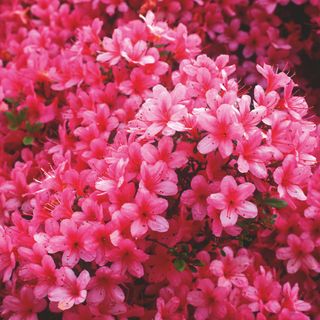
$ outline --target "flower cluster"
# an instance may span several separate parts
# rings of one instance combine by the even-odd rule
[[[161,1],[155,11],[156,1],[86,0],[61,1],[57,0],[5,1],[1,4],[0,63],[0,315],[5,320],[22,319],[79,319],[110,320],[114,319],[199,320],[211,319],[306,320],[319,316],[320,232],[320,170],[317,164],[320,156],[320,128],[304,97],[296,94],[296,80],[264,61],[254,66],[262,81],[248,69],[254,80],[252,91],[242,89],[237,76],[243,71],[232,62],[242,36],[252,44],[242,48],[244,57],[264,55],[266,48],[257,51],[250,37],[264,41],[254,19],[251,29],[232,41],[224,26],[202,24],[213,40],[212,44],[227,43],[232,54],[206,55],[199,34],[190,32],[196,26],[191,23],[199,10],[206,10],[208,15],[215,13],[208,1]],[[233,18],[229,28],[240,28],[235,9],[244,7],[247,2],[230,1],[214,4],[225,15]],[[277,5],[263,0],[265,11],[272,14]],[[288,50],[269,22],[274,41]],[[262,5],[258,0],[247,14]],[[162,18],[163,9],[170,13]]]
[[[143,13],[150,9],[155,11],[159,19],[165,19],[171,26],[177,21],[182,21],[188,28],[189,32],[196,32],[202,37],[204,50],[207,54],[214,56],[221,54],[229,54],[231,61],[237,65],[237,74],[246,86],[250,87],[261,81],[255,69],[256,64],[268,63],[290,72],[294,71],[296,75],[295,79],[307,96],[308,103],[315,108],[315,112],[319,115],[320,106],[318,101],[320,80],[318,76],[320,67],[319,63],[320,5],[319,1],[295,0],[259,0],[255,1],[241,0],[215,1],[200,0],[196,1],[190,0],[145,1],[140,9]]]

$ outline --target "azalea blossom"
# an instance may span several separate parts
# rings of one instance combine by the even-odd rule
[[[224,227],[235,225],[238,219],[239,215],[245,218],[255,218],[258,212],[257,208],[255,204],[246,200],[248,197],[252,196],[255,189],[254,185],[250,183],[243,183],[238,186],[235,180],[232,176],[227,176],[222,179],[220,186],[221,192],[212,194],[209,196],[207,201],[209,205],[221,211],[220,216],[220,221]]]

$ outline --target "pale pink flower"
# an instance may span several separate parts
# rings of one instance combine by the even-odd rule
[[[277,258],[281,260],[288,260],[287,265],[287,269],[288,273],[296,273],[299,269],[312,270],[317,271],[315,272],[320,272],[320,264],[311,253],[314,251],[314,245],[313,241],[304,234],[299,237],[294,234],[290,234],[287,239],[288,247],[281,248],[277,249],[276,254]]]
[[[246,200],[248,197],[252,196],[255,189],[255,187],[252,183],[248,183],[248,182],[238,185],[235,180],[232,176],[227,176],[222,179],[220,187],[221,192],[212,194],[208,197],[208,204],[212,206],[217,209],[222,210],[220,214],[220,219],[223,227],[235,225],[237,221],[239,215],[245,218],[256,218],[258,211],[256,205]]]
[[[77,278],[73,271],[73,270],[67,267],[64,267],[60,270],[59,284],[60,285],[49,291],[48,297],[50,301],[54,302],[58,302],[58,308],[62,310],[70,309],[74,305],[82,303],[86,300],[87,294],[87,286],[90,280],[90,276],[88,270],[83,270]]]

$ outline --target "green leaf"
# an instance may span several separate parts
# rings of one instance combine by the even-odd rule
[[[23,144],[26,145],[32,145],[32,144],[34,140],[34,138],[30,136],[25,136],[23,139]]]
[[[31,133],[34,133],[39,132],[42,126],[42,123],[40,122],[34,123],[36,124],[30,124],[28,121],[26,124],[26,130]]]
[[[185,270],[186,264],[184,260],[180,259],[175,259],[173,263],[174,263],[174,266],[176,270],[181,272]]]
[[[280,199],[274,198],[265,198],[263,202],[264,204],[278,209],[284,208],[289,204],[285,201]]]

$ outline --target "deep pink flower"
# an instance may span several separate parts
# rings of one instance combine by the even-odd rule
[[[191,189],[184,191],[181,196],[181,202],[191,208],[194,221],[195,220],[203,220],[207,213],[207,199],[210,194],[216,190],[213,184],[209,184],[205,178],[205,177],[201,175],[196,175],[191,181]]]
[[[119,242],[117,247],[109,251],[107,255],[109,260],[113,262],[112,268],[115,272],[123,274],[127,271],[132,275],[138,278],[140,278],[144,275],[144,271],[143,267],[142,262],[144,262],[148,259],[148,255],[141,250],[136,247],[134,242],[128,239],[124,239]]]
[[[170,175],[171,172],[163,161],[158,161],[153,165],[149,165],[143,160],[140,173],[141,175],[140,187],[152,193],[158,194],[164,196],[170,196],[175,195],[178,191],[175,173],[173,172],[174,176]]]
[[[44,310],[47,304],[44,299],[36,299],[33,292],[32,288],[25,286],[19,290],[17,295],[8,295],[4,297],[3,301],[2,314],[5,315],[10,314],[9,319],[22,320],[37,320],[38,318],[37,314]]]
[[[144,144],[141,149],[141,153],[144,160],[151,164],[155,164],[156,162],[161,160],[167,164],[169,168],[174,169],[182,167],[187,161],[186,154],[183,150],[177,151],[173,151],[174,147],[174,143],[172,137],[163,136],[158,142],[157,147],[150,143]]]
[[[58,308],[62,310],[70,309],[74,305],[82,303],[86,300],[87,294],[87,286],[90,280],[90,276],[88,270],[83,270],[77,278],[73,271],[73,270],[67,267],[63,267],[60,271],[59,286],[55,287],[54,289],[50,290],[48,296],[50,301],[58,302]]]
[[[280,311],[279,296],[280,298],[281,287],[279,283],[274,280],[271,272],[266,272],[262,267],[261,273],[263,274],[255,276],[254,285],[248,287],[243,290],[243,296],[251,301],[249,306],[253,312],[261,311],[265,310],[271,313],[277,313]]]
[[[144,40],[140,40],[133,44],[129,38],[127,38],[122,41],[122,47],[121,54],[128,62],[141,65],[151,64],[155,62],[155,58],[152,55],[148,54],[147,48],[147,44]]]
[[[120,61],[121,57],[121,51],[123,38],[122,33],[119,29],[115,29],[113,33],[112,38],[104,37],[103,42],[103,47],[105,51],[105,52],[100,53],[97,57],[97,61],[102,62],[108,62],[111,66],[115,65]]]
[[[197,286],[197,290],[190,291],[187,297],[188,303],[196,307],[195,316],[195,320],[203,320],[210,319],[213,317],[217,319],[223,319],[227,312],[227,304],[226,300],[228,295],[228,290],[223,287],[215,287],[213,283],[210,279],[200,279]]]
[[[141,237],[146,234],[149,228],[154,231],[161,232],[166,232],[169,228],[169,224],[167,220],[160,214],[164,213],[168,206],[167,200],[157,197],[153,195],[146,191],[138,191],[138,192],[135,198],[135,203],[125,203],[121,208],[121,213],[127,217],[132,220],[131,227],[131,235],[135,238]]]
[[[218,277],[218,286],[225,287],[231,289],[232,284],[237,287],[245,287],[249,284],[247,278],[243,272],[247,269],[250,264],[250,260],[248,256],[244,254],[234,257],[233,250],[229,247],[225,247],[222,249],[226,255],[219,260],[213,260],[210,265],[210,270],[214,275]]]
[[[58,252],[63,251],[62,262],[64,266],[74,267],[78,262],[80,258],[86,261],[90,261],[94,260],[95,256],[95,252],[90,251],[87,247],[87,244],[89,240],[88,235],[88,226],[83,225],[78,228],[75,222],[69,219],[66,219],[61,222],[60,227],[60,231],[62,235],[52,237],[49,242],[48,251],[50,253],[54,253]]]
[[[12,241],[9,235],[6,230],[3,226],[0,226],[0,262],[1,260],[0,267],[0,275],[2,279],[3,283],[9,280],[12,274],[13,269],[15,268],[16,262],[15,253],[14,255]]]
[[[303,268],[316,271],[316,272],[320,272],[320,265],[318,261],[314,257],[311,253],[313,252],[314,248],[314,243],[308,238],[304,235],[299,237],[291,233],[288,237],[287,242],[289,246],[287,247],[277,249],[276,254],[277,258],[281,260],[288,260],[287,269],[288,273],[296,273],[299,269]]]
[[[154,136],[161,132],[166,136],[172,136],[177,131],[179,132],[187,130],[182,120],[187,116],[187,110],[185,105],[183,104],[186,99],[186,94],[187,90],[184,85],[178,84],[170,94],[166,88],[161,85],[158,85],[153,88],[153,97],[146,100],[136,118],[140,118],[144,120],[148,123],[148,127],[145,133],[148,136]]]
[[[100,267],[96,272],[95,277],[91,278],[90,282],[88,286],[88,295],[87,299],[88,303],[98,304],[104,301],[104,300],[118,302],[123,302],[125,298],[124,292],[119,285],[124,279],[121,275],[116,273],[111,269],[107,267]]]
[[[245,218],[256,218],[258,211],[256,205],[245,200],[253,194],[255,187],[252,183],[245,183],[238,185],[235,180],[232,176],[227,176],[222,179],[220,187],[221,192],[212,194],[208,197],[208,204],[212,206],[217,209],[222,210],[220,214],[220,219],[223,227],[235,225],[237,221],[239,215]]]
[[[286,310],[301,312],[308,311],[311,309],[311,305],[303,300],[299,300],[298,296],[299,292],[299,288],[298,284],[295,284],[292,288],[289,282],[286,282],[283,286],[282,292],[283,298],[281,302],[281,305],[283,309],[288,309]]]
[[[282,161],[282,166],[278,168],[274,171],[273,176],[275,181],[278,185],[278,190],[280,197],[285,198],[285,199],[289,197],[299,199],[297,200],[305,201],[307,198],[303,191],[301,187],[305,184],[307,180],[310,175],[310,167],[306,166],[298,166],[295,158],[293,155],[289,155]]]
[[[209,114],[205,112],[200,113],[198,116],[198,121],[200,126],[209,133],[199,143],[197,147],[200,153],[205,154],[212,152],[218,148],[220,153],[223,158],[230,156],[233,151],[233,144],[232,140],[235,139],[240,138],[242,134],[241,127],[237,124],[236,109],[229,105],[223,104],[217,109],[216,113],[216,117]]]
[[[259,178],[267,178],[267,170],[266,165],[267,161],[271,158],[271,151],[268,152],[267,147],[261,146],[262,139],[262,135],[260,131],[256,131],[246,139],[240,140],[237,145],[236,150],[239,154],[239,157],[237,161],[238,165],[238,170],[242,173],[246,173],[249,171],[255,176]]]

